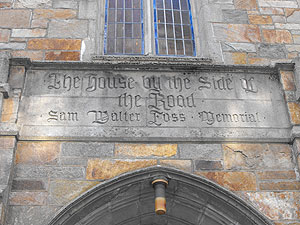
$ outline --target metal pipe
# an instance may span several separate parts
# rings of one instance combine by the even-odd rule
[[[152,183],[153,186],[155,190],[155,211],[157,215],[162,215],[166,213],[166,203],[165,190],[168,184],[168,181],[165,179],[155,179]]]

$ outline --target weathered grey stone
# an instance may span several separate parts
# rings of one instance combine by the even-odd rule
[[[69,157],[61,156],[59,160],[59,164],[62,165],[77,165],[86,166],[87,164],[87,160],[88,160],[87,158],[77,157]]]
[[[262,57],[278,59],[286,58],[286,49],[284,45],[279,45],[263,44],[259,44],[258,49],[258,56]]]
[[[12,42],[8,43],[0,43],[0,49],[8,49],[17,50],[21,50],[26,48],[26,43],[19,43],[15,42]]]
[[[0,148],[0,185],[7,185],[10,179],[12,167],[13,167],[13,150],[1,150]]]
[[[294,75],[295,73],[295,77],[296,83],[295,81],[296,87],[296,98],[299,102],[300,96],[300,57],[299,57],[295,59],[294,60],[295,66]]]
[[[217,160],[219,159],[223,159],[223,153],[221,144],[179,144],[178,146],[180,157],[180,158],[187,159],[195,159],[199,158],[200,159],[213,159]]]
[[[299,25],[300,21],[300,11],[295,11],[293,14],[288,17],[287,18],[287,22],[290,23],[298,23]]]
[[[15,3],[15,7],[18,8],[47,8],[51,7],[52,3],[52,0],[17,0]]]
[[[265,137],[271,134],[270,129],[279,130],[276,128],[283,128],[277,135],[282,138],[282,134],[288,132],[289,126],[288,117],[278,75],[274,75],[275,71],[265,72],[248,68],[243,71],[220,72],[216,73],[202,70],[190,72],[187,77],[186,67],[174,71],[154,72],[146,72],[142,67],[137,70],[128,72],[119,68],[118,71],[110,70],[76,70],[66,69],[62,72],[55,69],[41,70],[32,69],[27,72],[25,89],[23,93],[18,122],[21,126],[21,138],[31,138],[44,137],[56,139],[60,137],[81,140],[106,140],[119,137],[118,141],[137,140],[145,140],[150,137],[162,140],[180,139],[185,140],[189,137],[195,140],[201,137],[223,138],[227,140],[231,137],[244,137],[245,132],[249,136]],[[271,48],[274,52],[278,47]],[[273,108],[276,100],[276,110]],[[74,129],[75,125],[79,129]],[[89,68],[93,65],[89,64]]]
[[[85,176],[85,169],[82,167],[49,167],[35,166],[37,167],[31,166],[22,166],[18,165],[15,170],[15,174],[16,178],[43,178],[47,177],[51,178],[55,178],[76,179],[83,179]]]
[[[114,144],[112,143],[106,143],[88,142],[84,143],[76,142],[66,142],[68,143],[63,143],[61,149],[61,155],[66,156],[70,156],[91,157],[112,157],[113,155]]]
[[[47,181],[45,180],[34,180],[20,179],[22,180],[16,179],[18,180],[14,179],[12,183],[12,191],[16,191],[29,190],[33,191],[42,190],[46,190],[47,188]]]
[[[10,212],[8,218],[8,224],[19,225],[36,225],[47,224],[45,221],[49,220],[59,209],[59,207],[49,206],[11,206],[10,208]]]
[[[247,11],[238,10],[234,10],[222,9],[223,17],[224,22],[228,23],[239,24],[248,24],[248,16]]]
[[[73,9],[77,9],[78,7],[78,1],[74,0],[53,0],[53,8],[58,8]]]
[[[255,44],[247,43],[235,43],[223,42],[221,43],[222,49],[223,51],[236,52],[256,52],[256,48]]]
[[[79,4],[79,16],[78,14],[79,19],[94,19],[95,21],[98,11],[97,1],[95,0],[86,0],[84,1],[80,1]]]
[[[223,168],[222,162],[220,161],[216,161],[200,160],[195,160],[194,165],[194,167],[196,171],[207,170],[222,170]]]
[[[56,38],[83,38],[87,37],[88,33],[88,21],[86,20],[51,20],[49,24],[48,35],[49,37]]]
[[[0,53],[0,83],[7,83],[8,79],[9,71],[9,62],[10,54],[7,52],[2,52],[4,53]]]

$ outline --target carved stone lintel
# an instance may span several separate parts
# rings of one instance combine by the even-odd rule
[[[8,83],[0,83],[0,93],[2,93],[4,98],[7,98],[5,99],[9,98],[10,94],[10,87]]]

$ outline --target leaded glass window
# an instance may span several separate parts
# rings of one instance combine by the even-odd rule
[[[195,56],[195,47],[193,29],[191,13],[189,0],[154,0],[154,16],[155,36],[156,54],[160,55],[181,56]]]
[[[104,51],[105,54],[144,54],[144,46],[143,23],[143,5],[142,0],[106,0],[105,26]]]

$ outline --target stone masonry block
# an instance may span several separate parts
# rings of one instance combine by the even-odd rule
[[[299,24],[300,22],[300,9],[297,9],[293,10],[287,11],[287,22],[290,23],[295,23]]]
[[[62,143],[61,149],[61,155],[64,156],[68,156],[89,157],[113,157],[113,152],[114,144],[112,143],[106,143],[90,142],[86,143],[76,142],[64,142],[66,143]]]
[[[30,22],[31,12],[30,10],[16,9],[12,10],[8,9],[3,9],[5,10],[0,10],[0,27],[5,28],[29,28],[30,26]]]
[[[13,165],[13,149],[9,149],[5,150],[4,149],[0,149],[0,185],[7,185],[9,182],[11,174],[11,170]]]
[[[263,44],[259,44],[258,49],[258,56],[261,57],[277,59],[281,59],[286,58],[286,50],[285,46],[277,44],[278,45],[273,44],[269,44],[261,43]]]
[[[256,1],[257,0],[234,0],[234,4],[236,8],[236,9],[249,10],[256,10],[258,7]]]
[[[246,11],[238,10],[233,10],[226,9],[222,10],[223,17],[223,21],[226,23],[239,24],[247,24],[248,22],[248,15]]]
[[[258,3],[260,7],[267,7],[284,8],[298,8],[298,6],[297,2],[293,1],[288,1],[288,0],[286,1],[282,0],[284,1],[268,0],[258,0]]]
[[[46,192],[11,192],[10,195],[9,204],[12,205],[45,205],[47,201],[48,193]]]
[[[7,43],[0,43],[0,50],[22,50],[26,48],[26,43],[25,43],[9,42]]]
[[[75,18],[77,13],[76,10],[66,9],[34,9],[33,14],[33,19],[71,19]]]
[[[31,180],[23,179],[14,179],[12,183],[12,190],[15,191],[26,191],[24,190],[33,191],[41,191],[46,190],[48,185],[46,180],[35,180],[29,179]]]
[[[16,120],[18,107],[19,99],[17,98],[8,98],[3,100],[2,112],[1,121],[4,122],[14,123]]]
[[[79,61],[80,59],[80,52],[78,51],[70,51],[66,52],[58,51],[52,51],[50,52],[46,52],[45,56],[45,60],[54,61]]]
[[[294,191],[300,190],[300,182],[298,181],[283,181],[277,182],[273,181],[275,182],[261,182],[259,185],[260,190],[271,190],[275,191],[286,190],[284,191],[291,190],[296,190]]]
[[[10,35],[11,31],[8,29],[0,29],[0,42],[9,42]]]
[[[46,224],[49,219],[53,217],[54,214],[58,211],[60,207],[50,206],[12,206],[8,221],[7,222],[8,224],[21,225],[37,225]]]
[[[56,8],[72,9],[77,9],[78,7],[78,2],[75,0],[53,0],[53,7]]]
[[[180,154],[180,158],[185,159],[210,159],[214,160],[223,159],[223,155],[222,148],[221,144],[179,144],[178,147]]]
[[[227,170],[253,169],[260,170],[276,169],[288,170],[295,169],[291,159],[291,147],[287,144],[274,144],[270,145],[264,144],[223,144],[224,154],[224,168]]]
[[[52,0],[16,0],[16,1],[14,5],[15,8],[46,8],[51,7],[52,3]]]
[[[294,124],[299,125],[300,123],[300,107],[299,103],[295,102],[289,102],[288,104],[289,114],[290,112],[291,122]]]
[[[96,181],[81,181],[61,180],[55,180],[50,182],[50,187],[49,204],[54,205],[64,205],[71,201],[96,185],[100,183]]]
[[[151,156],[160,157],[169,157],[176,156],[177,152],[177,144],[130,144],[123,143],[119,144],[115,144],[115,155],[119,157],[125,156],[138,157],[147,157]]]
[[[262,14],[277,15],[285,15],[284,9],[282,8],[265,7],[264,7],[262,7],[259,9],[261,13]]]
[[[88,162],[87,170],[86,179],[90,180],[101,179],[109,179],[126,172],[143,168],[156,165],[158,161],[154,160],[108,160],[94,159],[90,159]]]
[[[297,178],[296,177],[295,171],[291,170],[289,171],[261,171],[257,172],[257,176],[259,180],[291,180],[289,179],[293,180]]]
[[[200,160],[195,160],[194,163],[194,168],[196,171],[207,170],[222,170],[223,168],[222,161],[216,161]]]
[[[278,44],[285,43],[293,43],[293,39],[291,33],[287,30],[262,30],[262,33],[265,41],[269,43],[280,43]]]
[[[258,26],[257,25],[239,24],[227,24],[229,25],[221,24],[215,24],[213,25],[214,29],[216,38],[221,41],[238,42],[261,42],[260,31]]]
[[[223,51],[230,52],[256,52],[256,48],[255,44],[249,43],[235,43],[223,42],[221,43],[222,49]]]
[[[46,30],[44,29],[13,29],[12,31],[12,35],[10,36],[15,37],[44,37],[46,34]]]
[[[0,149],[13,149],[15,146],[16,141],[15,137],[11,136],[13,137],[5,136],[1,136],[0,139]]]
[[[39,60],[39,61],[43,59],[44,58],[44,54],[43,51],[13,51],[12,53],[12,57],[23,58],[28,58],[32,60]]]
[[[60,151],[60,143],[58,142],[24,142],[20,141],[22,142],[18,142],[17,146],[16,155],[16,163],[19,164],[55,164],[57,163]]]
[[[28,42],[28,49],[35,50],[43,50],[41,49],[50,50],[80,50],[81,48],[81,40],[73,39],[30,39]]]
[[[160,160],[160,165],[169,167],[173,167],[178,169],[186,171],[191,172],[192,168],[192,165],[191,160]]]
[[[98,8],[97,1],[95,0],[88,0],[84,1],[80,1],[79,4],[79,16],[78,14],[79,19],[95,19],[97,18],[97,14]]]
[[[267,16],[255,15],[249,15],[249,20],[251,24],[272,24],[273,22],[271,16]]]
[[[10,69],[10,73],[8,83],[9,83],[11,88],[13,89],[17,88],[18,89],[22,89],[24,84],[25,76],[25,67],[23,66],[11,66]]]
[[[300,219],[300,192],[246,192],[241,196],[246,200],[250,202],[261,212],[272,220],[293,220]]]
[[[256,191],[256,177],[254,173],[250,172],[197,172],[198,175],[202,175],[211,180],[214,182],[216,182],[222,186],[229,189],[233,191]]]
[[[88,21],[86,20],[51,20],[49,24],[48,35],[49,37],[54,38],[83,38],[87,37],[88,33]]]
[[[281,79],[283,86],[284,90],[287,91],[295,91],[296,88],[295,85],[294,73],[291,71],[280,71]]]

